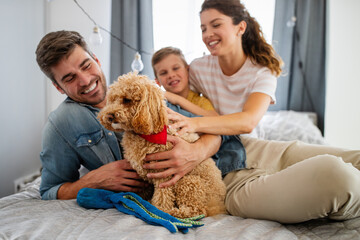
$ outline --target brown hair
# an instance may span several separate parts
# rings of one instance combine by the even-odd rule
[[[231,17],[234,25],[238,24],[242,21],[246,22],[247,26],[246,30],[242,37],[243,50],[246,55],[249,56],[252,61],[257,63],[270,69],[272,73],[279,76],[282,70],[281,69],[283,63],[281,58],[275,52],[272,46],[265,41],[261,28],[259,24],[256,19],[251,16],[242,3],[240,3],[240,0],[205,0],[202,5],[200,13],[206,10],[211,9],[215,9],[225,15]]]
[[[154,73],[155,77],[157,77],[157,75],[154,66],[166,57],[172,54],[176,55],[177,56],[181,59],[185,66],[186,68],[188,65],[188,63],[187,63],[183,54],[181,50],[177,48],[173,47],[164,47],[157,51],[153,54],[151,62],[152,62],[152,66]]]
[[[57,83],[51,70],[51,68],[59,63],[63,58],[68,56],[72,53],[76,46],[79,46],[89,53],[90,56],[93,57],[93,55],[89,49],[87,44],[82,36],[78,32],[72,31],[67,31],[63,30],[61,31],[51,32],[47,34],[42,38],[37,47],[36,52],[36,59],[38,64],[40,68],[46,76],[52,80],[56,85]]]

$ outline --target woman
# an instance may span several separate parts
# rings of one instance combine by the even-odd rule
[[[255,19],[251,17],[242,4],[238,1],[204,1],[200,15],[201,21],[202,38],[211,55],[194,60],[190,66],[190,83],[193,89],[206,95],[211,101],[217,111],[221,116],[210,118],[193,118],[181,121],[172,126],[182,128],[180,134],[187,131],[194,132],[204,132],[227,135],[250,133],[256,126],[268,108],[269,104],[275,103],[276,78],[281,72],[281,59],[275,56],[274,50],[264,39],[259,25]]]
[[[360,151],[349,151],[328,146],[310,145],[295,141],[289,142],[266,141],[242,136],[241,140],[245,148],[247,157],[247,168],[230,172],[224,178],[227,188],[226,207],[230,213],[236,216],[273,220],[285,223],[295,223],[317,218],[326,217],[339,220],[360,216]],[[267,110],[270,104],[275,102],[276,77],[281,73],[281,60],[275,56],[273,49],[265,41],[259,26],[255,19],[251,17],[239,0],[208,0],[203,3],[200,14],[203,40],[212,55],[194,60],[190,65],[190,82],[194,90],[202,93],[209,98],[221,116],[197,118],[187,118],[170,111],[169,118],[178,121],[170,127],[181,127],[179,134],[186,132],[201,132],[214,134],[231,135],[247,133],[252,131]]]

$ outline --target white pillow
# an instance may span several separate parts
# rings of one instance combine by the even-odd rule
[[[316,113],[310,113],[290,111],[277,111],[275,112],[267,112],[252,133],[249,134],[250,137],[256,137],[260,139],[288,141],[293,140],[299,140],[307,143],[316,144],[325,144],[325,142],[321,132],[316,125]]]

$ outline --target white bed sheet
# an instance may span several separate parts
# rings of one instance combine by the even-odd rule
[[[217,239],[247,239],[251,240],[262,239],[282,239],[286,240],[299,239],[360,239],[360,218],[339,222],[321,219],[293,225],[283,225],[277,222],[251,219],[245,219],[228,215],[220,215],[203,219],[205,225],[195,229],[190,229],[188,233],[171,233],[164,227],[150,225],[133,216],[122,213],[115,209],[86,209],[79,206],[75,200],[55,200],[45,201],[40,199],[39,189],[40,177],[33,182],[28,184],[22,192],[0,199],[0,239],[87,239],[168,239],[202,239],[206,240]]]
[[[187,234],[179,233],[172,234],[164,227],[150,225],[133,216],[122,213],[115,209],[101,210],[85,209],[79,206],[75,200],[53,200],[47,201],[41,200],[39,192],[40,177],[26,185],[22,192],[5,197],[0,199],[0,239],[204,239],[208,240],[215,239],[284,239],[288,240],[295,239],[360,239],[360,218],[339,222],[323,219],[314,220],[299,224],[285,225],[271,221],[248,219],[226,215],[205,218],[203,221],[205,225],[195,229],[190,229]],[[278,140],[292,140],[297,139],[311,143],[325,144],[320,132],[315,126],[313,114],[306,114],[289,111],[267,113],[254,133],[260,138]]]

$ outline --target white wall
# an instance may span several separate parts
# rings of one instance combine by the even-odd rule
[[[42,73],[37,66],[35,58],[35,50],[38,42],[43,35],[44,23],[44,11],[43,0],[0,0],[0,27],[1,31],[0,44],[1,53],[0,56],[1,82],[0,93],[1,110],[0,139],[0,197],[8,195],[14,192],[14,180],[22,176],[25,176],[39,170],[41,165],[39,158],[41,135],[41,131],[46,118],[45,113],[45,82]]]
[[[359,55],[360,51],[360,32],[359,28],[360,18],[359,12],[360,8],[360,1],[356,0],[328,0],[328,7],[327,59],[327,68],[326,77],[327,81],[326,96],[325,125],[325,137],[327,142],[332,145],[353,149],[360,149],[360,76],[359,71],[360,63],[360,59]]]
[[[78,31],[87,39],[91,32],[93,24],[77,6],[73,0],[0,0],[0,27],[1,31],[0,44],[1,48],[0,61],[1,75],[0,100],[2,107],[0,130],[1,134],[0,141],[0,197],[14,193],[14,180],[33,173],[39,170],[41,166],[39,155],[41,148],[41,133],[49,112],[56,108],[65,97],[57,92],[50,82],[39,69],[36,62],[35,51],[38,43],[45,33],[64,29]],[[111,0],[78,0],[79,4],[90,14],[97,23],[106,29],[110,29],[111,9]],[[89,46],[97,56],[102,64],[105,76],[109,77],[110,37],[107,33],[101,32],[104,40],[101,46]]]

